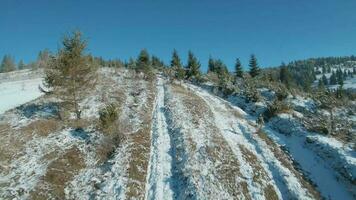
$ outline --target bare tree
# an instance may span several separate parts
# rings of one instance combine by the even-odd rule
[[[90,89],[94,87],[96,83],[96,69],[89,60],[89,56],[84,55],[87,43],[84,39],[83,41],[81,32],[76,31],[71,34],[64,37],[62,43],[63,47],[58,52],[56,56],[52,56],[45,70],[46,75],[45,80],[45,86],[49,88],[63,103],[64,106],[67,110],[75,112],[77,120],[81,118],[81,112],[79,104],[83,99]]]

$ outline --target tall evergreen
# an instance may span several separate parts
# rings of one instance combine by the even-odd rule
[[[182,64],[180,58],[176,49],[174,49],[172,55],[172,59],[170,65],[172,67],[182,68]]]
[[[193,78],[200,78],[200,66],[201,66],[198,60],[190,50],[188,53],[188,60],[186,68],[187,72],[187,77],[188,79]]]
[[[255,77],[259,75],[260,73],[260,69],[257,62],[257,59],[253,53],[250,58],[249,64],[250,70],[250,72],[249,72],[252,77]]]
[[[213,59],[210,55],[209,57],[208,64],[208,74],[210,72],[214,72],[215,70],[215,64]]]
[[[237,78],[242,78],[243,76],[243,68],[242,66],[239,58],[237,58],[235,64],[235,74]]]
[[[80,103],[85,97],[94,87],[96,83],[96,68],[89,61],[89,57],[84,53],[88,43],[82,39],[82,34],[79,32],[73,32],[73,34],[64,37],[62,43],[63,47],[61,48],[56,56],[51,58],[49,65],[45,69],[45,85],[63,102],[65,107],[76,114],[77,119],[81,119],[81,114]]]
[[[326,76],[324,74],[321,79],[321,81],[322,81],[324,85],[328,85],[328,80]]]
[[[8,72],[16,70],[16,66],[13,58],[9,55],[5,55],[3,58],[3,59],[0,66],[0,72]]]
[[[280,71],[279,78],[282,83],[283,83],[289,88],[291,84],[292,80],[291,73],[290,73],[288,68],[285,63],[282,63],[280,67]]]
[[[146,49],[142,49],[139,54],[137,60],[137,67],[141,69],[144,69],[150,66],[150,57],[148,51]]]
[[[332,73],[330,77],[329,83],[330,85],[334,85],[337,84],[337,80],[336,75],[334,71],[332,71]]]
[[[23,61],[24,60],[20,60],[18,64],[18,69],[21,70],[26,68],[26,66]]]

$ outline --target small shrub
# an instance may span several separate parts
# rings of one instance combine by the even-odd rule
[[[112,103],[107,105],[99,111],[99,116],[100,124],[101,128],[105,130],[108,129],[113,126],[114,122],[118,119],[118,110],[116,105]]]
[[[264,118],[267,120],[268,120],[280,113],[286,112],[286,111],[290,110],[290,108],[288,104],[283,101],[276,100],[269,104],[266,110],[263,114]]]

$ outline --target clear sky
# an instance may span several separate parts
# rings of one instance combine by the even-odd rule
[[[89,51],[94,55],[106,58],[120,58],[125,60],[132,56],[136,57],[141,48],[147,48],[152,53],[160,57],[167,63],[170,59],[172,49],[176,48],[185,62],[187,52],[190,48],[201,61],[204,71],[206,67],[209,55],[223,60],[232,69],[236,57],[240,57],[246,68],[250,53],[255,53],[261,66],[271,66],[278,65],[283,61],[287,62],[291,60],[322,56],[338,56],[356,54],[356,0],[203,0],[119,0],[115,1],[63,0],[0,0],[0,56],[7,54],[13,55],[17,61],[22,58],[26,62],[34,60],[41,49],[47,48],[54,52],[58,49],[62,35],[70,30],[81,29],[89,42]]]

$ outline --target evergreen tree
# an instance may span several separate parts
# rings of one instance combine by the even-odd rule
[[[187,70],[187,77],[188,79],[195,78],[200,78],[200,66],[201,66],[198,60],[190,50],[188,53],[188,60],[186,68]]]
[[[23,61],[24,60],[20,60],[18,64],[18,69],[21,70],[26,68],[26,66]]]
[[[173,69],[173,67],[182,68],[182,64],[180,58],[176,49],[174,49],[172,55],[172,59],[170,65]]]
[[[324,91],[325,90],[325,86],[324,82],[320,79],[319,78],[318,85],[319,90]]]
[[[14,62],[14,59],[9,55],[5,55],[3,58],[2,62],[0,66],[0,70],[1,74],[3,72],[8,72],[16,70],[16,66]]]
[[[84,54],[88,43],[82,39],[82,34],[79,32],[73,32],[71,35],[65,36],[62,42],[63,47],[61,48],[56,56],[51,57],[49,64],[45,69],[45,85],[52,90],[52,91],[63,103],[63,105],[71,111],[75,112],[77,119],[81,119],[81,112],[79,104],[84,98],[87,93],[95,86],[96,80],[96,75],[95,71],[96,69],[89,61],[89,57]]]
[[[330,77],[329,83],[330,85],[334,85],[337,84],[337,80],[336,75],[334,71],[332,71],[332,73]]]
[[[239,58],[237,58],[235,64],[235,74],[237,78],[242,78],[243,76],[243,69]]]
[[[185,75],[185,70],[183,69],[181,61],[177,51],[175,50],[177,49],[174,49],[172,55],[172,59],[170,65],[173,70],[174,70],[174,74],[175,78],[177,78],[179,80],[183,79]]]
[[[289,71],[289,70],[285,63],[282,63],[280,67],[280,73],[279,77],[280,81],[286,85],[288,89],[290,86],[292,81],[291,74]]]
[[[50,59],[50,51],[47,49],[44,50],[39,52],[37,59],[37,65],[39,68],[43,68],[47,67],[48,64]]]
[[[321,79],[324,85],[324,86],[328,85],[328,80],[326,76],[324,74]]]
[[[128,62],[127,64],[126,62],[126,68],[131,69],[135,69],[136,67],[136,60],[134,58],[130,58]]]
[[[208,66],[208,74],[210,72],[214,72],[215,70],[215,63],[212,57],[210,56],[209,55]]]
[[[259,75],[260,73],[260,69],[258,65],[257,60],[254,54],[252,54],[249,62],[250,72],[249,72],[251,76],[251,77],[255,77]]]
[[[145,78],[148,79],[152,79],[154,77],[154,73],[152,67],[151,68],[151,63],[149,54],[146,49],[142,49],[137,59],[136,68],[137,70],[141,71],[145,74]]]
[[[137,59],[137,67],[141,69],[144,69],[150,67],[150,57],[148,51],[145,49],[143,49],[139,54],[138,58]]]

